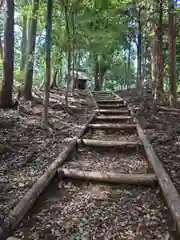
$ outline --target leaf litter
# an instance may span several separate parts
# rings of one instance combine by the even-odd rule
[[[145,132],[155,151],[157,155],[171,179],[180,195],[180,134],[180,114],[175,114],[171,111],[167,112],[162,110],[155,113],[153,113],[152,108],[152,95],[148,94],[142,98],[136,96],[135,90],[128,91],[130,92],[124,91],[118,94],[125,97],[123,98],[128,101],[135,110],[136,107],[136,115],[140,123],[144,128]],[[166,107],[168,103],[161,103],[162,106]]]
[[[36,239],[54,239],[56,240],[63,239],[69,240],[80,239],[84,240],[99,239],[111,240],[109,239],[145,240],[150,239],[165,240],[168,235],[168,225],[167,221],[168,217],[168,212],[166,206],[160,196],[160,192],[158,188],[154,189],[141,187],[133,187],[124,185],[118,186],[84,183],[76,181],[60,181],[54,180],[54,187],[50,186],[49,189],[49,195],[41,196],[41,199],[34,208],[34,209],[22,222],[20,226],[14,234],[21,239],[35,240]],[[57,190],[52,192],[52,188]]]
[[[84,240],[99,239],[125,239],[130,240],[157,239],[168,240],[172,239],[169,232],[168,226],[169,213],[164,202],[161,197],[159,189],[138,187],[132,187],[123,185],[114,187],[105,185],[63,181],[59,182],[55,178],[54,181],[42,195],[31,211],[22,222],[14,235],[22,239],[45,239],[49,240],[58,239],[80,239]],[[11,175],[11,171],[15,169],[20,169],[17,178],[22,180],[14,184],[17,188],[10,194],[13,199],[23,196],[23,190],[30,187],[33,183],[36,176],[40,176],[45,170],[45,169],[64,146],[65,144],[64,139],[75,135],[77,129],[81,127],[82,120],[88,113],[84,111],[81,117],[77,119],[74,125],[75,119],[67,114],[63,111],[55,111],[51,110],[52,126],[56,123],[58,131],[53,131],[54,134],[45,134],[40,124],[41,116],[37,117],[35,121],[31,114],[22,117],[13,113],[10,118],[15,117],[14,130],[11,126],[11,134],[17,131],[17,122],[20,122],[19,127],[25,123],[24,132],[20,132],[19,137],[23,146],[21,150],[18,144],[13,146],[11,153],[5,151],[2,155],[4,157],[3,164],[5,169],[5,175]],[[120,153],[110,154],[112,158],[107,158],[96,151],[94,157],[91,151],[88,151],[89,157],[86,167],[90,167],[90,162],[94,168],[97,163],[93,165],[92,158],[105,158],[104,167],[99,166],[99,169],[104,170],[117,168],[116,162],[116,157]],[[37,142],[37,150],[33,151],[34,156],[28,161],[24,160],[28,154],[33,148],[34,143]],[[138,163],[143,168],[139,171],[146,169],[146,162],[143,156],[143,160]],[[138,171],[131,158],[126,161],[131,163],[133,167],[133,171]],[[12,158],[16,157],[18,159],[13,163],[7,161],[8,157]],[[9,183],[9,179],[3,178],[2,185],[4,190],[4,182]],[[37,160],[37,166],[32,166],[28,164]],[[44,138],[49,143],[43,147],[41,143],[45,144]],[[36,109],[36,113],[41,113],[43,109]],[[32,177],[29,177],[31,167],[33,170]],[[83,152],[81,148],[82,161],[84,159]],[[25,182],[29,186],[22,187]],[[19,192],[18,196],[14,197],[17,191]],[[6,142],[7,132],[4,134]],[[16,202],[10,204],[7,200],[10,207]],[[26,123],[28,117],[29,127]],[[129,171],[127,167],[123,170]],[[34,126],[33,132],[31,124]],[[31,150],[29,148],[30,142],[31,144]],[[19,162],[20,156],[23,157]],[[15,165],[20,162],[18,167]],[[18,152],[13,150],[17,148]],[[25,169],[23,173],[22,166]],[[29,135],[26,135],[27,131]],[[115,159],[115,163],[112,159]],[[19,188],[22,188],[20,192]]]
[[[74,160],[64,164],[64,168],[77,169],[87,171],[115,172],[128,173],[147,173],[152,172],[152,170],[150,166],[143,153],[143,152],[138,151],[134,150],[128,152],[120,151],[116,150],[118,149],[111,148],[107,149],[89,148],[85,147],[87,148],[83,148],[79,149],[76,155],[74,155],[73,159]]]
[[[41,123],[43,108],[42,104],[26,102],[20,102],[19,110],[0,110],[0,188],[1,193],[0,198],[0,220],[4,223],[9,212],[27,191],[45,171],[67,144],[63,141],[67,137],[74,137],[77,133],[78,130],[82,128],[82,124],[84,124],[92,113],[93,106],[90,103],[91,98],[87,93],[82,97],[77,91],[74,96],[69,99],[69,105],[81,107],[81,111],[72,115],[70,115],[62,109],[59,111],[52,109],[52,103],[50,100],[49,115],[49,124],[52,131],[47,131],[43,128]],[[57,96],[60,98],[56,101],[57,105],[61,105],[64,100],[63,93],[62,91],[51,91],[51,97]],[[86,106],[80,104],[81,100],[83,102],[87,102]],[[43,91],[42,93],[42,99],[43,97]]]

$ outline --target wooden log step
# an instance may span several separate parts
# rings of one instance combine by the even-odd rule
[[[105,172],[81,171],[73,169],[68,169],[62,168],[58,170],[58,175],[62,180],[62,177],[79,180],[94,181],[109,183],[121,184],[125,184],[144,185],[154,185],[157,181],[155,174],[129,174],[121,173]]]
[[[104,124],[89,124],[89,128],[100,129],[112,129],[127,130],[136,130],[136,125],[134,124],[119,124],[113,123],[115,124],[111,123],[106,123]]]
[[[98,117],[98,114],[95,118],[95,119],[102,120],[131,120],[134,118],[131,116],[126,116],[120,115],[118,116],[119,115],[115,116],[111,115],[113,116],[105,116],[99,115]]]
[[[97,102],[98,104],[103,103],[122,103],[125,101],[122,99],[111,99],[107,100],[97,100]]]
[[[173,112],[180,113],[180,109],[168,107],[160,106],[161,105],[157,106],[157,109],[162,111],[169,112]]]
[[[114,97],[114,95],[110,93],[106,93],[108,94],[92,94],[96,97],[109,96]]]
[[[105,104],[107,105],[103,104],[97,104],[100,106],[98,107],[102,109],[115,108],[122,108],[128,106],[125,104],[113,104],[115,105],[111,104]]]
[[[6,240],[20,240],[20,238],[17,238],[13,236],[10,237]]]
[[[111,96],[112,97],[108,96],[110,97],[94,97],[96,101],[97,101],[106,100],[104,101],[112,100],[116,100],[116,98],[115,98]]]
[[[93,90],[95,91],[91,91],[92,93],[99,94],[113,94],[111,92],[107,91],[99,91]]]
[[[98,97],[94,98],[98,101],[101,100],[108,100],[106,101],[111,100],[116,100],[116,98],[112,97],[100,97],[96,98]]]
[[[97,109],[96,111],[103,114],[129,114],[129,110],[127,109],[117,109],[119,110],[113,109]]]
[[[97,147],[115,147],[124,148],[122,147],[129,148],[136,148],[142,146],[141,142],[129,141],[108,141],[92,139],[79,139],[77,140],[78,144],[82,144],[86,146]]]

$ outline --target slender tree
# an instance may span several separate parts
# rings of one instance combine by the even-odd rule
[[[168,16],[169,34],[169,89],[170,97],[169,102],[170,100],[170,106],[175,106],[176,104],[176,93],[177,89],[176,84],[176,22],[175,15],[174,0],[168,0]]]
[[[1,37],[0,35],[0,58],[3,59],[3,50]]]
[[[32,92],[33,74],[34,57],[35,47],[36,36],[37,26],[37,21],[39,5],[39,0],[33,0],[32,5],[32,12],[30,24],[29,34],[28,39],[27,56],[27,60],[25,68],[24,83],[24,96],[25,100],[31,100],[32,98]]]
[[[127,88],[129,89],[131,85],[131,77],[132,79],[131,70],[131,38],[129,38],[128,47],[128,55],[127,70]]]
[[[27,43],[26,45],[27,41],[27,14],[23,12],[22,27],[22,32],[21,47],[21,54],[20,69],[22,71],[24,70],[26,61],[26,51]],[[23,8],[27,6],[28,2],[28,0],[23,0]]]
[[[153,92],[152,90],[153,95],[154,111],[156,111],[156,105],[159,101],[162,93],[163,91],[163,58],[162,54],[163,44],[163,36],[162,21],[163,13],[162,4],[162,0],[156,0],[154,6],[154,25],[153,23],[154,29],[154,37],[152,45],[152,63],[153,67],[152,65],[153,84]]]
[[[6,0],[5,3],[5,12],[4,31],[4,39],[3,58],[3,75],[2,80],[1,97],[0,104],[1,102],[1,107],[6,108],[8,108],[12,106],[12,91],[14,72],[14,1],[12,0]]]
[[[141,67],[142,58],[141,53],[142,55],[142,32],[141,15],[141,9],[138,9],[137,12],[137,22],[138,26],[137,43],[137,76],[136,87],[138,91],[138,92],[141,96],[142,79],[142,65]]]
[[[48,124],[48,114],[49,96],[49,90],[51,75],[51,40],[52,22],[52,16],[53,0],[48,0],[47,9],[46,27],[46,73],[45,78],[44,95],[44,117],[43,121],[45,126],[49,125]]]

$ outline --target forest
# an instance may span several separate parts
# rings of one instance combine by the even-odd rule
[[[141,240],[176,240],[180,239],[180,116],[180,31],[180,0],[175,0],[0,0],[0,193],[0,240],[91,240],[95,239],[116,240]]]
[[[169,96],[169,104],[174,105],[176,101],[176,94],[178,87],[179,72],[178,61],[178,52],[176,55],[176,48],[178,51],[179,37],[178,25],[179,13],[178,2],[153,0],[151,1],[130,1],[126,0],[120,1],[77,1],[73,0],[63,1],[41,1],[35,0],[7,1],[5,6],[5,1],[1,0],[0,28],[1,76],[1,106],[11,105],[12,97],[12,86],[21,85],[21,94],[27,100],[31,99],[33,86],[41,87],[44,85],[47,92],[49,88],[57,87],[67,88],[67,84],[66,75],[72,71],[71,77],[75,79],[74,71],[80,69],[89,73],[91,79],[93,79],[92,87],[97,90],[102,89],[109,90],[117,90],[129,88],[137,88],[140,94],[145,86],[152,89],[154,98],[158,101],[162,98],[164,93]],[[8,63],[9,67],[5,64]]]

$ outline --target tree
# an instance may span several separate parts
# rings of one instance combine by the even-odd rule
[[[13,83],[14,69],[13,71],[14,65],[14,1],[12,0],[6,0],[5,3],[5,7],[6,11],[5,12],[4,31],[4,40],[3,59],[3,75],[2,80],[1,97],[0,104],[1,102],[1,107],[5,108],[9,108],[12,107],[12,89]]]
[[[26,61],[26,51],[27,43],[26,45],[27,41],[27,13],[24,11],[23,12],[22,27],[22,32],[21,47],[21,54],[20,69],[22,71],[24,70]],[[24,9],[22,10],[26,10],[25,9],[27,6],[28,0],[23,0],[23,7]]]
[[[24,96],[25,100],[31,100],[32,98],[32,91],[33,75],[34,57],[35,46],[37,27],[37,23],[39,4],[39,0],[33,0],[32,5],[32,12],[30,26],[28,37],[27,57],[26,65],[25,67],[24,82]]]
[[[142,59],[142,32],[141,15],[141,10],[143,9],[139,8],[141,9],[137,9],[137,20],[138,26],[137,43],[137,78],[136,87],[138,91],[138,92],[141,96],[142,80],[142,65],[141,67]]]
[[[154,25],[153,23],[154,30],[154,34],[152,46],[152,65],[153,87],[153,92],[152,90],[153,95],[154,111],[156,110],[156,105],[159,101],[163,91],[163,57],[162,53],[163,45],[163,31],[162,26],[163,22],[163,11],[162,0],[156,0],[155,4],[154,5],[155,9],[154,10]]]
[[[169,102],[170,100],[170,106],[175,106],[176,104],[176,93],[177,89],[176,82],[176,26],[175,13],[174,4],[174,0],[168,0],[168,19],[169,37],[169,91],[170,97]]]
[[[48,114],[49,96],[49,88],[51,77],[51,40],[52,22],[52,14],[53,4],[53,0],[48,0],[47,8],[47,12],[46,29],[46,73],[45,78],[44,95],[44,117],[43,121],[45,126],[49,125],[48,124]]]

